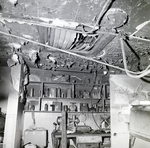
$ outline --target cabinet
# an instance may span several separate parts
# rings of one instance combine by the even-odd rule
[[[66,111],[75,112],[105,112],[110,110],[109,105],[109,95],[107,90],[108,90],[109,85],[105,84],[104,85],[96,84],[92,84],[88,83],[88,84],[79,83],[71,82],[73,83],[67,82],[41,82],[31,81],[27,87],[27,94],[26,92],[27,102],[25,108],[26,111],[34,110],[37,111],[53,111],[58,112],[62,111],[62,106],[65,106]]]

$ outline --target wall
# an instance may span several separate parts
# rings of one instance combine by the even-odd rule
[[[132,106],[130,105],[138,105],[140,101],[150,100],[149,95],[148,95],[150,90],[149,83],[146,83],[140,79],[135,79],[131,78],[126,75],[111,75],[110,78],[110,90],[111,110],[111,134],[112,148],[116,148],[121,146],[123,148],[129,148],[129,130],[130,124],[129,124],[131,119],[130,118],[130,110]],[[136,120],[135,118],[135,124],[137,121]]]
[[[8,98],[4,97],[2,99],[2,96],[0,100],[0,104],[1,112],[2,112],[6,114],[7,112],[7,108]]]
[[[22,118],[23,104],[20,103],[19,98],[19,89],[20,83],[21,69],[21,65],[17,64],[16,65],[11,67],[11,79],[13,83],[9,80],[9,85],[8,89],[9,91],[7,107],[7,111],[5,125],[4,137],[4,141],[3,144],[4,148],[20,148],[21,143],[22,129],[23,124],[22,123]]]
[[[9,82],[11,81],[10,74],[10,68],[6,67],[0,67],[0,107],[2,112],[5,113],[7,112],[7,108],[8,96],[8,92]],[[3,82],[5,83],[2,83]]]

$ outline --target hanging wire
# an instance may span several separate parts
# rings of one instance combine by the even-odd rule
[[[123,61],[126,74],[130,77],[135,78],[141,78],[149,74],[150,72],[150,65],[148,65],[146,69],[142,71],[138,72],[134,72],[133,74],[130,73],[127,67],[126,55],[125,52],[124,45],[123,41],[125,41],[121,38],[120,37],[121,48],[123,57]]]

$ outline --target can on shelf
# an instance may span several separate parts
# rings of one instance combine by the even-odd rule
[[[48,111],[48,104],[46,103],[44,107],[44,111]]]
[[[71,98],[72,96],[72,90],[73,89],[69,88],[67,90],[67,98]]]
[[[30,91],[30,97],[34,97],[34,88],[31,88]]]
[[[61,89],[59,88],[57,88],[57,97],[60,98],[61,98]]]

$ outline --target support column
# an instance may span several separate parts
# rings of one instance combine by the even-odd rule
[[[67,112],[63,110],[62,113],[62,138],[61,147],[63,148],[67,148]]]
[[[23,115],[23,105],[19,100],[19,91],[21,75],[21,65],[17,64],[17,65],[11,67],[11,73],[12,83],[10,83],[9,92],[8,102],[7,107],[7,112],[5,125],[4,138],[4,148],[20,148],[21,143],[22,131],[23,121],[22,123]]]

